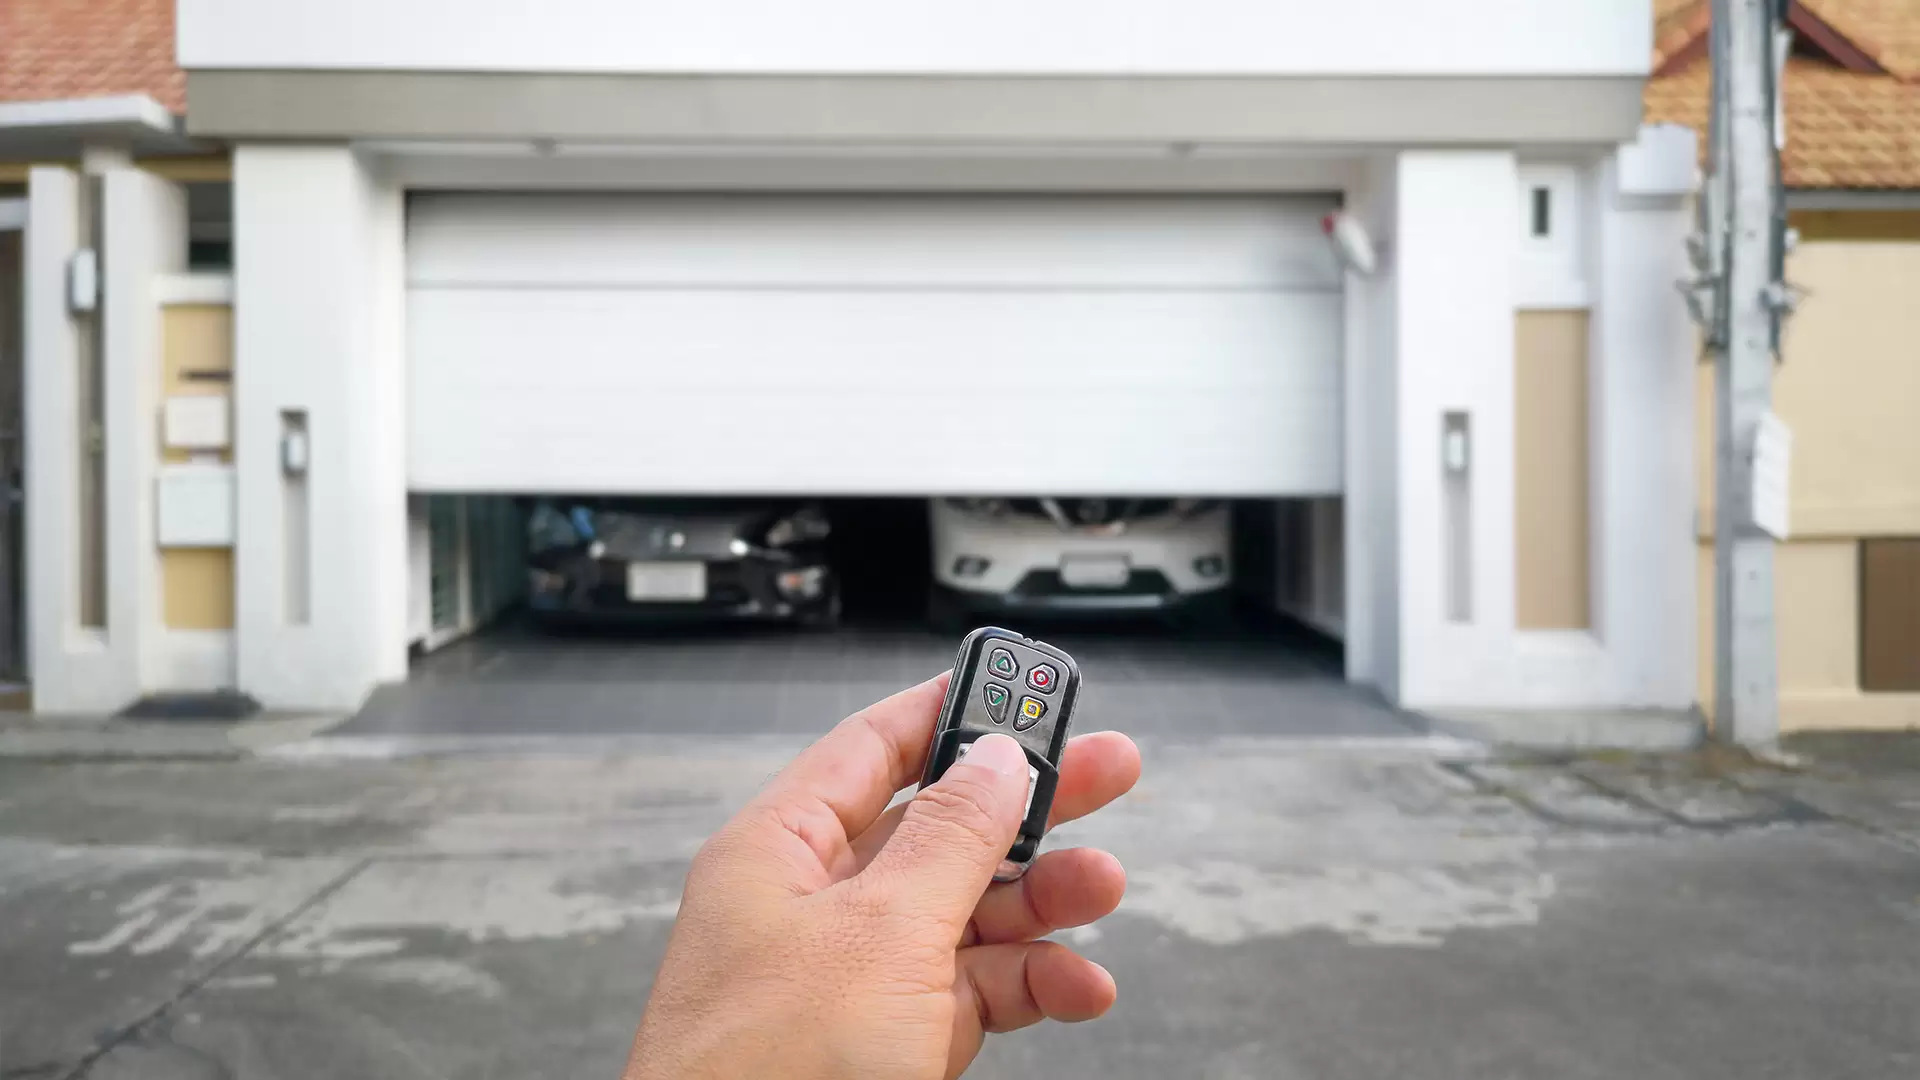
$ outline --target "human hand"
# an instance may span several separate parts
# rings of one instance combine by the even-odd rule
[[[950,672],[855,713],[802,753],[707,843],[693,861],[675,925],[627,1066],[626,1080],[849,1077],[934,1078],[957,1076],[974,1060],[987,1032],[1011,1031],[1048,1018],[1072,1022],[1096,1018],[1112,1005],[1116,991],[1110,974],[1062,945],[1036,939],[1055,930],[1089,923],[1115,910],[1124,891],[1125,873],[1114,856],[1094,848],[1044,852],[1018,882],[991,883],[993,871],[1014,841],[1027,794],[1026,760],[1016,741],[1004,735],[985,736],[935,784],[889,810],[893,795],[919,779]],[[1141,770],[1138,750],[1125,734],[1098,732],[1070,739],[1062,757],[1049,827],[1096,811],[1131,788]]]

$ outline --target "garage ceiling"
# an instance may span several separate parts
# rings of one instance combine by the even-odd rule
[[[411,488],[424,491],[887,494],[1325,494],[1340,489],[1340,273],[1317,229],[1331,199],[1048,197],[677,197],[561,194],[415,195],[408,223],[409,463]]]

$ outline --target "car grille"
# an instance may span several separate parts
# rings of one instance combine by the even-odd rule
[[[733,607],[748,603],[754,597],[749,582],[749,568],[743,560],[706,561],[706,596],[703,604],[719,607]],[[608,557],[596,562],[599,584],[593,593],[603,602],[626,603],[627,560]]]
[[[1125,583],[1111,588],[1076,588],[1065,585],[1057,569],[1031,570],[1022,577],[1012,591],[1014,595],[1024,597],[1104,595],[1131,595],[1162,596],[1171,594],[1175,591],[1169,579],[1159,570],[1133,569]]]
[[[747,583],[746,566],[741,561],[707,562],[707,579],[708,603],[731,606],[747,603],[751,596]]]

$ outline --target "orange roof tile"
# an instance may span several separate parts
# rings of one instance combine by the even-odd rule
[[[1782,158],[1786,184],[1792,188],[1920,189],[1920,0],[1801,0],[1805,8],[1886,72],[1853,71],[1803,46],[1787,63],[1785,93],[1787,140]],[[1710,73],[1705,58],[1681,64],[1673,72],[1650,79],[1645,92],[1645,114],[1649,122],[1674,122],[1705,132]],[[1656,68],[1689,42],[1680,29],[1699,23],[1706,0],[1656,0]]]
[[[184,77],[175,62],[174,27],[175,0],[0,0],[0,102],[47,100],[139,94],[149,95],[176,113],[184,109]]]

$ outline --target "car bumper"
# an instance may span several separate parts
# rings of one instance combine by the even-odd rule
[[[1184,519],[1163,519],[1138,522],[1115,534],[1063,530],[1049,521],[1015,518],[985,519],[937,500],[932,507],[933,570],[936,583],[967,594],[1013,594],[1022,590],[1048,596],[1052,591],[1033,585],[1033,573],[1052,573],[1056,580],[1070,559],[1085,558],[1122,561],[1132,576],[1123,588],[1065,590],[1100,598],[1088,604],[1146,607],[1146,601],[1122,599],[1165,592],[1177,595],[1210,593],[1226,587],[1232,580],[1229,509],[1222,505]],[[959,573],[963,561],[984,562],[984,568],[966,575]],[[1140,582],[1142,574],[1157,574],[1164,590]],[[1211,563],[1214,573],[1201,573],[1201,563]]]
[[[1159,613],[1207,603],[1228,594],[1226,587],[1184,592],[1174,588],[1158,571],[1133,571],[1124,585],[1102,589],[1072,588],[1061,583],[1057,572],[1040,570],[1027,573],[1015,587],[1006,591],[981,591],[945,585],[941,586],[963,608],[971,612],[1038,613]]]
[[[555,569],[529,567],[528,607],[537,613],[589,618],[791,620],[832,611],[838,583],[823,563],[776,563],[752,560],[705,560],[706,594],[702,599],[678,601],[634,600],[626,593],[627,564],[624,560],[579,558]],[[816,595],[787,595],[775,583],[781,572],[818,571],[820,587]]]

